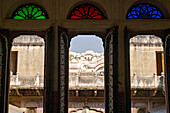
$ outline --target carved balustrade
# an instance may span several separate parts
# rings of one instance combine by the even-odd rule
[[[99,90],[97,89],[103,90],[104,88],[104,78],[103,73],[97,72],[70,72],[69,81],[69,89],[72,90],[94,89]],[[131,78],[131,88],[134,89],[165,89],[164,81],[165,77],[163,72],[161,75],[162,76],[156,76],[158,75],[154,74],[151,76],[138,76],[135,72]],[[11,73],[10,78],[10,87],[23,88],[31,88],[29,87],[36,88],[36,87],[43,88],[44,86],[44,76],[37,73],[37,75],[31,75],[29,76],[21,75],[18,73],[15,75],[12,74],[14,73]]]
[[[44,87],[44,76],[39,74],[39,73],[38,71],[37,75],[31,75],[27,76],[25,75],[21,75],[18,73],[15,75],[14,76],[12,72],[11,71],[10,78],[10,87],[12,88],[16,87],[17,88],[39,88],[37,87],[42,88]]]

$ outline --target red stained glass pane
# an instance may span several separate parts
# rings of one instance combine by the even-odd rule
[[[85,9],[85,14],[88,14],[88,9],[89,9],[87,5],[84,9]]]
[[[89,15],[91,15],[93,13],[94,9],[92,6],[89,11]]]
[[[80,12],[76,11],[75,10],[75,15],[82,17],[83,16]]]
[[[76,16],[72,16],[71,19],[81,19],[81,17]]]
[[[91,15],[92,17],[98,15],[100,13],[97,11],[93,11],[95,12]]]
[[[83,14],[84,15],[85,15],[84,10],[81,6],[79,9],[80,10],[76,10]]]
[[[98,15],[92,18],[98,18],[102,19],[102,16],[100,15]]]
[[[72,10],[68,18],[71,19],[105,19],[103,12],[97,7],[94,5],[86,3],[87,4],[83,4],[79,5]]]

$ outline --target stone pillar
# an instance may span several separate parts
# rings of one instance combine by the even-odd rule
[[[119,62],[119,66],[120,64],[119,69],[121,70],[120,75],[121,81],[119,82],[123,83],[118,87],[121,87],[122,92],[122,96],[124,100],[124,104],[121,106],[125,107],[123,108],[124,112],[122,113],[131,113],[131,90],[130,81],[131,83],[130,79],[131,75],[130,74],[130,47],[129,42],[131,37],[130,37],[127,27],[123,26],[120,26],[119,31],[119,39],[118,37],[119,41],[119,56],[118,56],[120,61]],[[136,80],[133,81],[139,82],[137,81],[136,76],[137,76],[136,73],[134,77]],[[136,84],[135,85],[136,87]]]
[[[15,85],[19,85],[19,72],[17,72],[16,77],[16,81]]]
[[[165,92],[165,76],[164,72],[161,73],[162,81],[162,87]]]
[[[76,77],[75,84],[76,88],[79,84],[79,76],[80,72],[78,72],[77,74],[76,72]]]
[[[36,83],[37,86],[41,85],[38,83],[40,83],[39,76],[40,78],[39,72],[37,72]]]
[[[46,74],[47,72],[46,79],[46,85],[45,83],[46,91],[46,97],[45,99],[46,103],[45,108],[46,106],[46,113],[59,113],[59,95],[58,78],[58,27],[59,26],[55,25],[49,29],[47,34],[46,45],[46,58],[47,56],[46,60],[47,68]]]

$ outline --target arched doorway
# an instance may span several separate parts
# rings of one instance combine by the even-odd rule
[[[10,79],[9,100],[9,113],[13,112],[17,109],[18,113],[29,112],[34,113],[38,112],[42,113],[43,111],[45,90],[44,86],[45,76],[44,71],[45,73],[45,40],[39,36],[35,35],[20,35],[16,37],[13,40],[10,53],[10,63],[9,67],[10,75]]]
[[[143,108],[148,112],[152,111],[152,109],[155,109],[160,107],[161,106],[166,106],[165,95],[165,72],[164,67],[165,69],[164,62],[164,51],[163,42],[161,38],[157,36],[153,35],[136,35],[129,40],[129,49],[130,61],[130,65],[131,95],[131,111],[132,113],[136,113],[137,110],[138,112],[138,108]],[[166,109],[163,110],[166,112]]]
[[[68,99],[69,104],[69,108],[68,112],[73,111],[79,108],[84,108],[82,107],[87,106],[94,109],[99,110],[104,112],[105,108],[103,108],[105,99],[104,98],[104,71],[104,52],[103,43],[101,38],[94,35],[79,35],[77,36],[72,38],[70,43],[69,56],[69,101]]]
[[[118,28],[116,27],[112,27],[114,28],[109,29],[107,33],[106,37],[103,37],[105,50],[104,49],[105,55],[105,73],[105,104],[106,102],[105,107],[106,113],[109,112],[116,112],[120,111],[121,112],[123,106],[120,107],[119,104],[122,104],[123,100],[124,102],[123,96],[124,95],[120,93],[118,96],[118,83],[119,85],[118,78],[118,41],[117,32]],[[59,97],[60,101],[60,111],[58,112],[62,112],[64,113],[68,112],[68,69],[68,59],[69,57],[68,52],[70,36],[67,34],[67,30],[62,28],[59,28],[59,39],[58,43],[59,47],[59,80],[60,86],[59,84],[60,93]],[[92,34],[89,30],[89,32],[90,33],[86,32],[87,34]]]

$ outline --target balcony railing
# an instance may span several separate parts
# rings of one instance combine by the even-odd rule
[[[146,89],[164,89],[165,91],[165,77],[163,72],[162,71],[161,76],[157,76],[154,72],[153,75],[154,76],[147,76],[149,77],[145,76],[138,76],[135,72],[131,78],[131,88],[134,89],[132,88],[136,89],[134,88],[140,89],[138,88],[143,89],[143,88]]]
[[[103,90],[104,88],[104,78],[103,73],[93,72],[70,72],[69,75],[69,89],[72,90],[90,89],[98,89]],[[131,88],[134,89],[161,89],[165,90],[165,89],[164,81],[165,77],[163,72],[160,77],[155,74],[152,75],[154,76],[138,76],[135,72],[131,78]],[[17,88],[43,88],[44,86],[44,76],[37,73],[37,75],[27,76],[21,75],[20,76],[18,72],[15,76],[11,73],[10,83],[10,87],[12,88],[16,87]]]
[[[44,76],[39,74],[39,73],[38,71],[37,75],[24,76],[25,75],[19,75],[19,73],[18,73],[15,75],[14,76],[12,72],[11,71],[10,80],[10,86],[11,88],[15,87],[20,88],[43,88],[44,86]]]
[[[78,89],[76,90],[85,89],[102,89],[100,90],[104,89],[104,78],[103,73],[97,72],[80,72],[74,73],[74,72],[72,73],[68,73],[70,74],[69,79],[69,89],[71,90]]]

